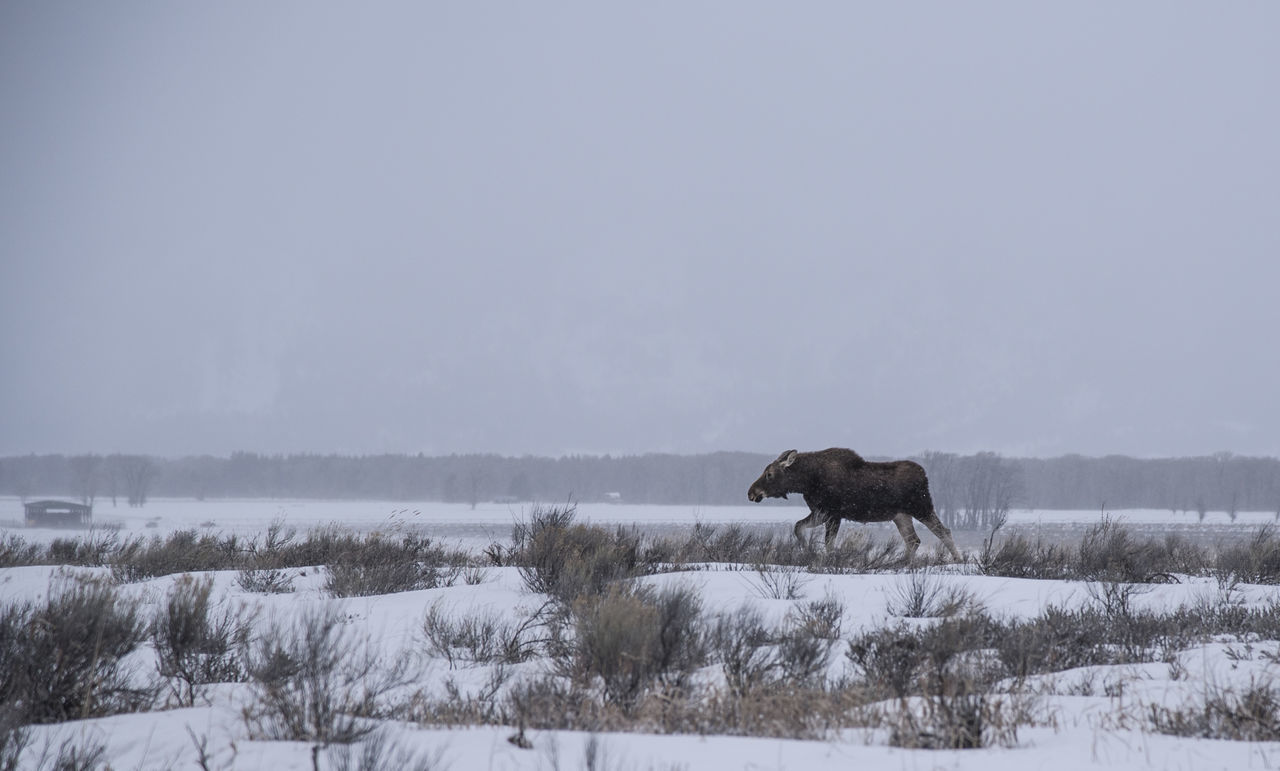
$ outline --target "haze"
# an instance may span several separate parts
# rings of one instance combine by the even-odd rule
[[[1280,5],[1273,3],[509,3],[7,3],[0,17],[0,452],[142,452],[163,455],[234,452],[619,453],[853,447],[868,455],[987,450],[1021,455],[1280,453],[1277,258],[1280,254]]]

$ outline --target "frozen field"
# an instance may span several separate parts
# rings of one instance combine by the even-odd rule
[[[819,740],[710,735],[529,730],[530,749],[509,743],[515,728],[507,725],[445,728],[416,722],[387,721],[382,731],[397,751],[436,761],[423,767],[455,769],[635,769],[979,769],[983,771],[1098,768],[1185,769],[1263,769],[1280,767],[1280,743],[1232,741],[1169,735],[1154,730],[1148,718],[1153,707],[1181,707],[1216,689],[1237,692],[1280,676],[1280,641],[1223,635],[1146,663],[1078,667],[1030,678],[1022,695],[1035,719],[1020,727],[1012,745],[963,750],[907,749],[891,746],[885,728],[841,729]],[[442,659],[424,641],[423,622],[432,607],[454,618],[485,612],[512,619],[528,618],[547,599],[527,589],[516,567],[487,567],[475,582],[368,597],[334,598],[324,590],[325,567],[293,569],[294,593],[256,594],[240,588],[235,570],[211,573],[217,607],[247,609],[260,621],[289,626],[320,609],[336,610],[347,630],[382,662],[408,654],[417,672],[413,685],[425,699],[473,698],[494,682],[494,665]],[[32,727],[30,746],[19,768],[40,768],[40,759],[67,741],[102,745],[109,768],[301,769],[342,767],[339,748],[314,749],[313,743],[257,740],[242,714],[255,697],[245,682],[201,687],[195,705]],[[256,537],[276,518],[300,529],[336,523],[363,532],[414,529],[471,550],[510,538],[511,524],[527,512],[523,506],[349,501],[209,501],[155,500],[139,510],[97,503],[96,520],[130,535],[161,534],[191,528]],[[755,569],[724,563],[634,579],[644,586],[693,588],[709,615],[751,607],[770,623],[782,625],[804,604],[831,598],[843,608],[841,635],[826,672],[831,681],[859,674],[843,652],[847,642],[860,634],[901,624],[926,627],[939,619],[905,618],[896,609],[911,578],[902,568],[857,574],[800,573],[791,598],[771,597]],[[973,562],[936,569],[939,586],[966,593],[1001,619],[1032,619],[1050,607],[1075,610],[1102,602],[1097,582],[981,576]],[[608,525],[633,523],[644,530],[675,532],[695,523],[738,523],[785,532],[804,510],[779,506],[693,507],[581,505],[578,520]],[[1144,585],[1131,598],[1135,608],[1166,612],[1207,603],[1228,603],[1247,609],[1265,609],[1280,599],[1275,586],[1240,583],[1227,586],[1211,577],[1187,575],[1173,583]],[[1211,540],[1238,541],[1275,518],[1271,514],[1242,514],[1234,523],[1218,513],[1197,524],[1195,515],[1142,511],[1113,513],[1139,534],[1194,533]],[[40,600],[72,576],[110,576],[109,569],[26,566],[0,569],[0,601]],[[1009,526],[1068,540],[1099,519],[1098,512],[1015,512]],[[119,585],[122,594],[140,599],[149,618],[180,581],[175,574]],[[536,658],[501,671],[510,685],[548,672],[549,664]],[[139,678],[156,677],[155,651],[145,644],[126,661]],[[6,527],[2,534],[43,542],[70,532]],[[21,523],[20,502],[0,499],[0,522]],[[696,675],[713,683],[720,677],[716,665],[707,665]],[[897,538],[889,525],[876,525],[877,538]],[[932,551],[937,541],[920,527],[924,547]],[[971,557],[977,536],[959,539]],[[389,768],[411,767],[383,759]]]
[[[301,531],[318,526],[335,524],[361,532],[409,529],[466,548],[481,548],[494,541],[508,540],[512,525],[530,511],[535,504],[465,504],[393,501],[246,499],[221,500],[153,499],[142,507],[112,506],[109,499],[99,499],[94,507],[95,524],[131,535],[164,535],[177,529],[199,529],[250,536],[260,533],[276,519]],[[587,503],[577,505],[578,519],[603,525],[634,525],[647,532],[672,532],[698,523],[736,523],[751,527],[787,530],[808,511],[804,507],[770,504],[731,506],[676,506]],[[1195,513],[1176,514],[1167,510],[1124,510],[1107,512],[1141,535],[1161,535],[1172,532],[1200,539],[1236,539],[1249,536],[1259,525],[1275,522],[1274,512],[1243,512],[1233,521],[1223,512],[1209,512],[1201,523]],[[1078,538],[1082,528],[1100,521],[1100,511],[1014,511],[1010,513],[1007,527],[1054,540]],[[0,497],[0,532],[18,532],[28,541],[46,542],[74,531],[23,527],[22,501],[12,497]],[[861,527],[881,537],[897,537],[892,524],[859,525],[845,522],[842,534]],[[977,548],[985,534],[956,532],[960,547]],[[933,542],[923,527],[918,527],[927,548]]]

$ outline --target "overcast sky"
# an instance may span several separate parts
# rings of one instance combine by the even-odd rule
[[[1280,453],[1280,2],[970,3],[340,3],[3,2],[0,14],[0,453],[129,451],[171,456],[232,451],[586,453],[761,451],[848,446],[870,455],[989,449],[1015,455]]]

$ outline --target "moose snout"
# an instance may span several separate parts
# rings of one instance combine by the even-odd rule
[[[749,501],[754,502],[759,502],[764,499],[764,495],[754,487],[749,490],[748,495]]]

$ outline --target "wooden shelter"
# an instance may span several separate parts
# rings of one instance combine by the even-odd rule
[[[26,527],[89,527],[92,522],[92,506],[71,502],[51,500],[24,503]]]

